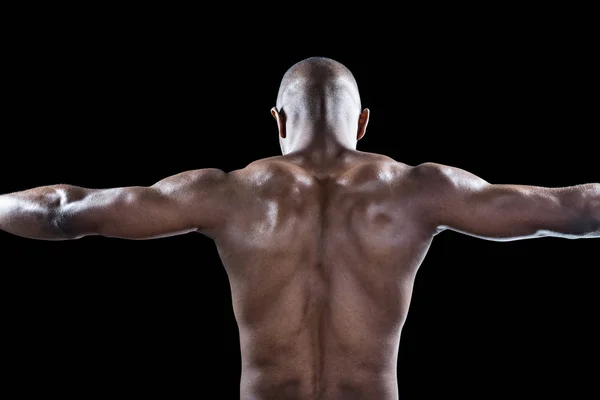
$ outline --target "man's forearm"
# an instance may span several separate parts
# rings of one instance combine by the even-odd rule
[[[52,186],[46,186],[8,194],[0,195],[0,229],[18,236],[36,239],[49,240],[62,240],[67,239],[59,227],[58,222],[60,206],[65,197],[65,193],[69,187],[64,185],[54,185]]]

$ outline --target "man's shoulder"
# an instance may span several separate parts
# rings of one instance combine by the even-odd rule
[[[413,177],[419,179],[431,180],[435,180],[443,177],[451,173],[451,167],[439,163],[431,162],[424,162],[410,167],[410,172]]]
[[[460,185],[467,177],[464,170],[459,168],[443,164],[432,162],[424,162],[411,168],[411,179],[422,184],[427,184],[434,187],[451,187]]]
[[[373,158],[372,162],[367,162],[360,165],[352,171],[350,175],[362,182],[374,180],[380,181],[390,184],[404,194],[415,193],[424,194],[426,189],[440,189],[452,185],[457,178],[456,173],[457,169],[443,164],[432,162],[425,162],[413,165],[394,160],[388,157],[382,157],[380,158]]]
[[[283,156],[275,156],[271,157],[254,160],[244,167],[230,172],[229,174],[235,177],[242,178],[246,178],[261,175],[273,175],[273,174],[289,172],[294,169],[298,170],[299,168]]]
[[[264,190],[269,190],[269,192],[282,190],[295,184],[310,185],[312,182],[312,176],[303,168],[291,162],[283,156],[276,156],[267,158],[256,160],[247,165],[243,168],[232,171],[229,174],[232,183],[237,187],[241,189],[245,188],[253,190],[258,190],[258,193]]]

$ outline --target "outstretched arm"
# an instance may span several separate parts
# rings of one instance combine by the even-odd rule
[[[415,174],[426,197],[427,210],[424,215],[434,229],[438,231],[449,229],[485,239],[503,241],[548,236],[570,238],[600,238],[600,183],[592,183],[560,188],[552,188],[533,186],[492,184],[464,170],[433,163],[426,163],[415,167]]]
[[[227,204],[228,174],[216,169],[203,169],[185,172],[167,178],[149,187],[128,187],[108,189],[90,189],[69,185],[56,185],[40,187],[0,196],[0,229],[16,235],[35,239],[52,240],[74,239],[89,235],[98,235],[130,239],[148,239],[199,231],[213,237],[225,221]]]

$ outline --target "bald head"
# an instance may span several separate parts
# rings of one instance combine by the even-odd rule
[[[349,69],[337,61],[323,57],[310,57],[295,64],[287,70],[282,79],[278,93],[276,104],[270,111],[277,122],[281,147],[283,154],[304,149],[310,149],[314,152],[318,149],[333,149],[341,147],[355,149],[357,140],[361,139],[365,133],[369,117],[369,109],[361,110],[361,103],[356,81]]]
[[[329,119],[341,117],[348,114],[359,116],[361,105],[358,88],[354,77],[350,70],[342,64],[329,58],[321,57],[310,57],[295,64],[287,70],[282,79],[278,93],[276,104],[277,109],[285,112],[288,118],[296,117],[310,120]]]

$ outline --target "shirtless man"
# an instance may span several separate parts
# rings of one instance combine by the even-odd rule
[[[401,329],[406,319],[416,273],[436,233],[449,229],[484,239],[502,241],[549,236],[568,238],[600,238],[600,183],[558,188],[491,184],[467,171],[434,163],[409,166],[385,156],[356,150],[357,141],[364,137],[370,110],[362,108],[355,78],[345,66],[331,59],[312,57],[293,65],[284,75],[272,114],[277,122],[283,155],[255,161],[243,169],[227,172],[212,168],[184,172],[147,187],[90,189],[68,185],[46,186],[0,196],[0,229],[24,237],[48,240],[76,239],[89,235],[134,239],[149,239],[198,231],[214,240],[230,281],[234,312],[239,328],[242,360],[241,395],[242,400],[389,400],[398,399],[396,370]]]

